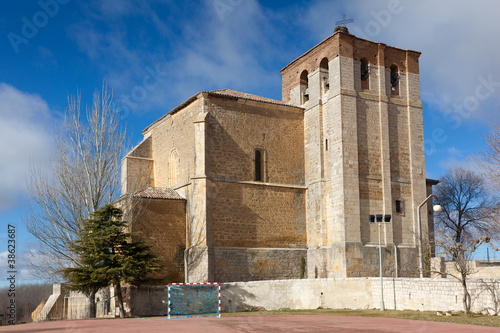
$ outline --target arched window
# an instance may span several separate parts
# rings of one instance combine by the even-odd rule
[[[301,104],[302,104],[306,103],[309,99],[308,79],[308,72],[309,71],[305,70],[301,73],[300,80],[300,84],[301,100]]]
[[[360,62],[361,62],[360,66],[360,70],[361,88],[364,89],[369,89],[369,68],[368,61],[366,58],[362,58]]]
[[[170,187],[172,187],[177,184],[179,183],[179,175],[180,161],[178,152],[175,149],[171,151],[169,159],[169,183]]]
[[[324,93],[329,90],[329,73],[328,64],[328,60],[326,57],[321,60],[320,65],[321,78],[322,86],[321,95],[323,96]]]
[[[320,68],[323,69],[328,69],[328,60],[326,57],[322,59],[320,63]]]
[[[399,73],[398,68],[396,65],[392,65],[390,68],[390,76],[391,94],[394,95],[398,95],[399,93]]]

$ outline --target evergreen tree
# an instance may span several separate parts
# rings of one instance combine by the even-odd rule
[[[80,266],[61,270],[64,277],[71,282],[70,288],[85,293],[90,299],[100,288],[115,285],[121,317],[125,316],[121,291],[121,282],[129,284],[137,284],[144,280],[151,274],[162,269],[155,264],[161,259],[154,256],[147,251],[151,247],[144,245],[144,241],[136,242],[131,242],[131,238],[135,233],[126,232],[126,222],[121,221],[122,210],[111,205],[107,205],[93,212],[92,218],[84,221],[81,229],[78,233],[78,238],[71,247],[79,257]],[[91,314],[95,312],[95,301],[90,307]]]

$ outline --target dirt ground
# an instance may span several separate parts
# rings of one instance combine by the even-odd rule
[[[219,333],[230,332],[288,332],[311,332],[315,333],[332,332],[368,332],[372,333],[391,332],[419,333],[442,332],[464,333],[479,332],[485,333],[492,332],[500,332],[499,328],[446,323],[399,319],[343,316],[299,315],[269,315],[261,316],[244,316],[192,318],[179,318],[175,319],[157,318],[103,319],[47,322],[0,327],[0,332],[24,332],[28,333],[51,332],[94,332],[98,333],[157,332],[197,332],[208,333],[215,332]]]

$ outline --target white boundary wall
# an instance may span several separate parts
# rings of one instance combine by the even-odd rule
[[[337,309],[349,308],[354,309],[361,309],[380,308],[380,278],[332,278],[330,279],[307,279],[221,283],[222,307],[222,312],[246,311],[256,307],[262,307],[268,310],[272,310],[288,308],[293,309],[315,309],[319,307]],[[384,278],[384,303],[386,309],[433,311],[458,311],[463,310],[463,290],[460,284],[456,279],[431,278]],[[500,311],[500,279],[469,279],[468,284],[473,302],[471,311],[478,312],[487,310],[491,313]]]

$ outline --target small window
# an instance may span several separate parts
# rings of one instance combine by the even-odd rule
[[[254,161],[255,165],[255,181],[264,181],[265,165],[265,151],[261,149],[257,149],[256,151],[255,149],[255,157]]]
[[[404,208],[403,201],[401,200],[395,200],[395,209],[396,213],[403,214],[404,212]]]
[[[328,151],[328,139],[326,139],[325,142],[325,150]]]
[[[321,79],[323,84],[321,92],[323,97],[325,93],[329,90],[329,76],[328,61],[328,57],[327,59],[326,57],[321,60],[320,65]]]
[[[301,73],[300,80],[300,84],[301,100],[301,104],[302,104],[306,103],[309,99],[308,79],[308,72],[309,71],[305,70]]]
[[[180,162],[179,153],[175,149],[171,151],[169,159],[169,181],[170,187],[174,187],[173,186],[178,184],[179,182],[179,176]]]
[[[361,61],[360,70],[361,88],[364,89],[369,89],[369,67],[368,62],[366,58],[362,58]]]
[[[391,76],[390,74],[391,93],[393,95],[398,95],[399,93],[399,77],[400,79],[398,68],[396,65],[392,65],[390,68]]]

